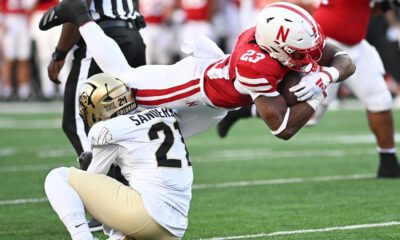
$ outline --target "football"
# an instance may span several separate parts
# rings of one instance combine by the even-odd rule
[[[295,93],[290,92],[289,89],[299,83],[301,79],[306,74],[294,71],[289,71],[280,83],[278,83],[278,91],[285,99],[289,107],[290,107],[298,103],[297,98],[294,94]]]

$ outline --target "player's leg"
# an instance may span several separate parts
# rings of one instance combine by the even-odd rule
[[[93,216],[104,224],[121,232],[139,239],[180,239],[174,236],[155,222],[145,209],[141,195],[132,188],[123,185],[119,182],[111,178],[104,175],[94,174],[88,173],[74,168],[70,168],[69,173],[68,182],[77,192],[82,200],[86,210]]]
[[[244,119],[250,117],[258,117],[256,109],[256,106],[254,104],[247,106],[243,107],[238,110],[229,111],[223,120],[218,123],[217,128],[217,132],[220,137],[226,137],[229,131],[234,124],[240,119]]]
[[[346,86],[362,101],[366,108],[370,127],[376,138],[378,147],[378,151],[380,155],[380,164],[378,172],[378,177],[400,177],[400,169],[395,152],[394,135],[394,122],[392,112],[392,100],[391,95],[387,88],[383,78],[383,68],[382,63],[376,50],[365,41],[363,41],[360,46],[360,55],[356,62],[357,66],[356,75],[356,79],[350,79],[345,82]]]
[[[63,130],[66,135],[73,146],[78,157],[83,151],[90,151],[90,146],[86,134],[84,124],[82,120],[79,115],[78,100],[78,96],[79,90],[84,82],[87,78],[92,58],[89,56],[87,56],[87,52],[86,48],[82,46],[75,50],[74,55],[74,59],[72,67],[66,83],[64,95],[64,105],[62,125]]]
[[[17,22],[13,23],[19,27],[17,27],[18,31],[17,36],[18,36],[17,43],[17,47],[18,51],[17,56],[18,61],[17,62],[17,74],[18,90],[18,94],[19,98],[23,100],[27,100],[30,94],[31,89],[30,82],[30,65],[29,60],[31,52],[31,40],[29,32],[28,22],[28,18],[24,15],[20,15],[14,20]]]
[[[66,227],[70,234],[73,240],[80,239],[88,240],[93,239],[93,237],[90,231],[85,217],[85,213],[84,206],[80,197],[76,191],[68,182],[69,169],[64,167],[52,170],[47,176],[45,182],[45,191],[48,199],[53,208],[60,218]]]
[[[35,42],[37,51],[36,52],[36,58],[38,63],[38,67],[42,94],[43,98],[50,100],[56,97],[56,93],[57,85],[50,81],[48,75],[47,71],[47,67],[51,59],[52,52],[57,44],[58,40],[58,35],[60,37],[61,27],[56,27],[45,32],[41,31],[38,26],[40,19],[44,12],[38,10],[34,12],[32,16],[31,23],[32,36]],[[59,79],[64,85],[65,83],[65,79]]]
[[[2,41],[3,59],[3,63],[1,67],[2,80],[2,84],[1,97],[6,100],[11,99],[13,92],[12,81],[11,76],[13,63],[17,55],[15,43],[16,43],[16,37],[12,28],[18,27],[13,24],[13,20],[11,15],[5,15],[4,20],[5,30],[2,32],[4,33]]]
[[[3,59],[3,63],[1,69],[2,78],[2,83],[1,98],[7,100],[11,98],[12,96],[13,91],[11,77],[11,72],[13,61],[5,56]]]

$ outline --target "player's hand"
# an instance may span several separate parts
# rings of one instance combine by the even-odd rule
[[[77,159],[80,165],[80,169],[86,171],[88,168],[91,162],[92,158],[92,152],[90,151],[84,151],[86,152],[82,152],[78,158],[79,159]]]
[[[305,101],[310,99],[314,99],[322,93],[324,93],[326,88],[330,83],[331,82],[330,77],[327,73],[323,72],[311,72],[302,78],[300,82],[296,85],[290,88],[289,90],[290,92],[294,92],[294,94],[297,98],[298,101]]]
[[[58,78],[60,72],[64,64],[65,60],[61,60],[57,61],[53,60],[49,63],[47,70],[48,70],[48,76],[50,80],[56,84],[60,84],[61,82]]]

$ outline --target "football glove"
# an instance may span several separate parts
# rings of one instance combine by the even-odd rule
[[[305,101],[311,99],[313,99],[320,95],[321,93],[325,93],[325,90],[327,86],[331,83],[331,77],[325,72],[312,72],[304,76],[298,84],[294,86],[289,89],[290,92],[294,92],[294,94],[297,98],[298,101]]]
[[[92,152],[90,151],[84,151],[86,152],[82,152],[78,158],[79,159],[77,159],[80,165],[80,169],[86,171],[88,168],[91,162],[92,158]]]
[[[39,24],[39,28],[44,31],[67,22],[70,22],[78,26],[78,27],[92,20],[85,0],[64,0],[44,13],[41,19]]]

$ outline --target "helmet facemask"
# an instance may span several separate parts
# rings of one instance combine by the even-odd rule
[[[306,49],[300,49],[286,46],[281,49],[290,57],[285,63],[282,63],[290,69],[296,71],[304,73],[308,73],[308,72],[317,70],[318,62],[322,57],[323,41],[323,37],[317,37],[316,45],[310,48]]]

